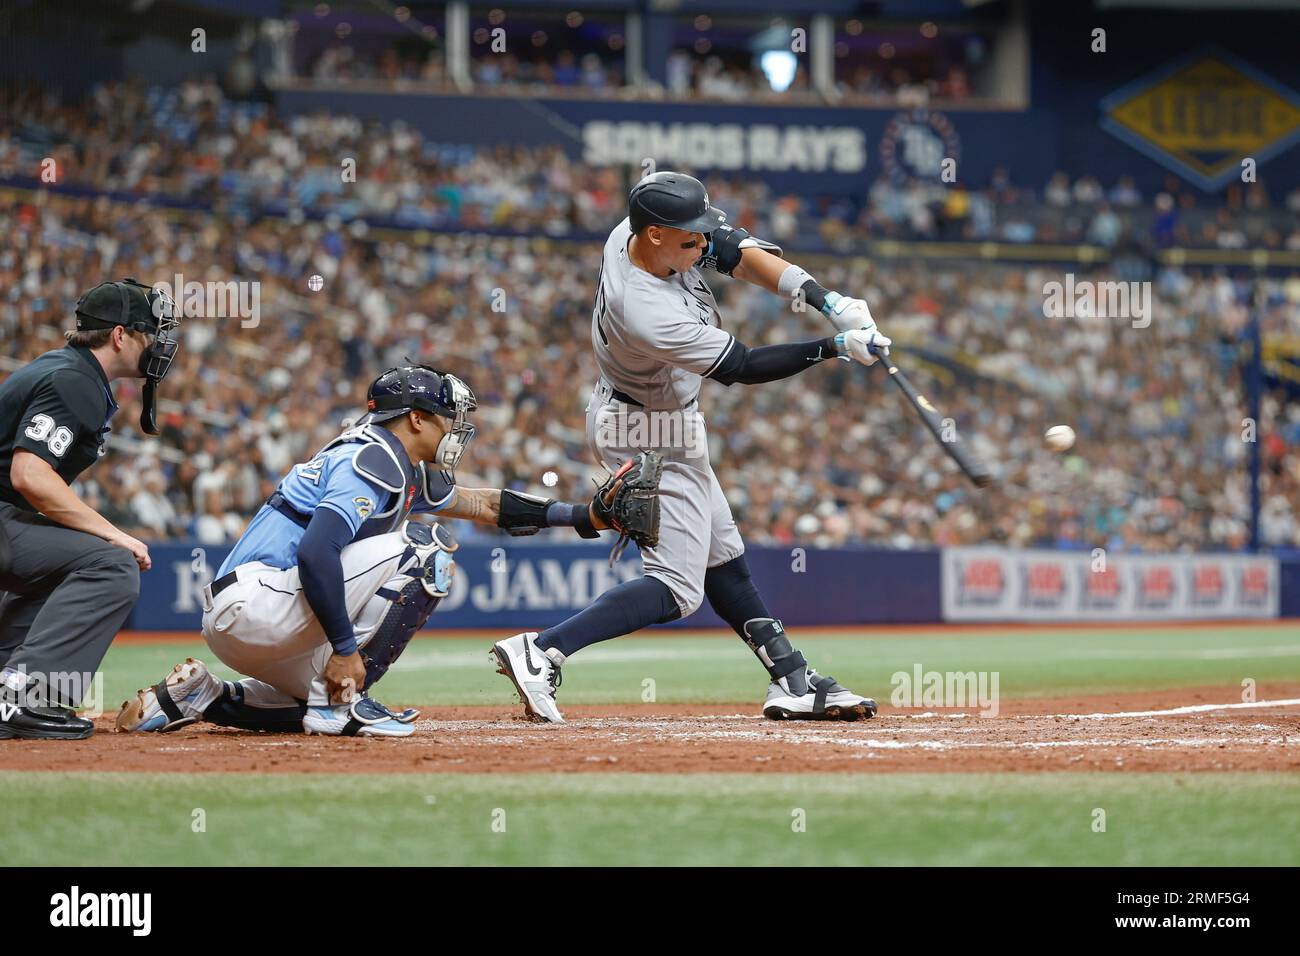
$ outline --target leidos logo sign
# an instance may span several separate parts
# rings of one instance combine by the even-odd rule
[[[1240,175],[1242,159],[1249,157],[1261,162],[1286,150],[1300,140],[1300,96],[1229,55],[1218,51],[1181,60],[1116,92],[1101,102],[1103,128],[1202,188],[1215,190]]]

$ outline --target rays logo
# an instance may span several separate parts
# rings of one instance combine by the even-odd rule
[[[940,176],[943,159],[960,160],[961,143],[955,127],[943,114],[922,108],[897,113],[885,129],[881,139],[880,149],[883,168],[894,182],[904,182],[913,178],[923,178],[934,182]]]
[[[368,497],[362,496],[358,496],[353,499],[354,504],[361,519],[366,519],[373,511],[373,502]]]

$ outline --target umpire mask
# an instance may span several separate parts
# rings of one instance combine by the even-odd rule
[[[159,434],[156,419],[156,389],[170,368],[179,346],[175,333],[180,323],[175,304],[169,295],[129,277],[116,282],[103,282],[82,295],[76,306],[77,330],[82,331],[109,328],[120,325],[131,331],[143,333],[151,337],[150,342],[140,356],[138,370],[145,383],[143,391],[140,424],[142,431],[152,435]]]

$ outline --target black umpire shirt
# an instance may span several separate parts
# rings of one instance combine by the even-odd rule
[[[26,450],[45,460],[69,485],[104,453],[110,420],[118,409],[109,382],[99,362],[88,348],[68,346],[43,354],[0,383],[0,500],[30,511],[36,510],[11,484],[10,472],[16,448]]]

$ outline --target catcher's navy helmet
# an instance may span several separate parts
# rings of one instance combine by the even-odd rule
[[[636,232],[649,225],[655,224],[673,227],[687,231],[708,234],[726,222],[726,214],[711,205],[706,189],[700,181],[686,174],[664,171],[645,177],[632,188],[629,195],[629,217],[632,230]]]
[[[452,374],[423,365],[410,365],[388,369],[369,386],[367,397],[368,423],[379,424],[417,410],[449,419],[451,424],[438,447],[433,463],[448,471],[453,470],[465,448],[474,435],[476,429],[468,420],[468,414],[477,407],[475,396],[467,384]]]

